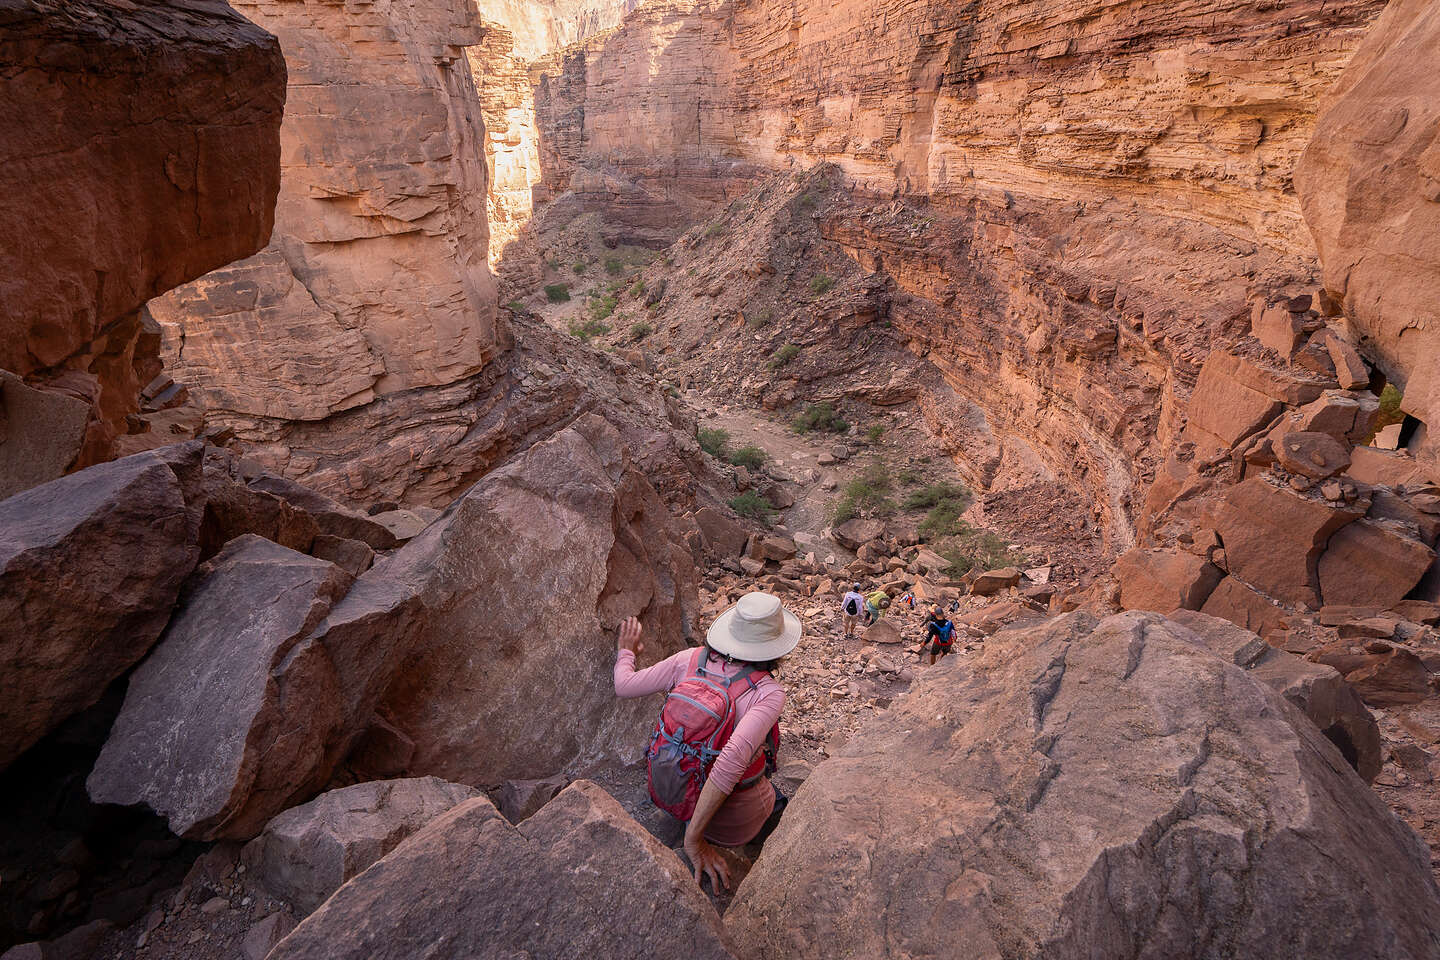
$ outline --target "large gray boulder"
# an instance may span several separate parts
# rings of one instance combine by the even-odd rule
[[[260,882],[269,893],[290,903],[300,917],[308,915],[344,883],[395,848],[403,840],[458,803],[478,795],[473,788],[429,777],[365,782],[327,792],[309,802],[278,814],[242,852],[251,879]]]
[[[198,442],[144,453],[106,463],[36,486],[0,502],[0,686],[0,770],[70,715],[94,704],[110,683],[141,659],[164,629],[183,582],[198,561],[199,511],[192,509],[186,491],[198,486],[202,447]]]
[[[1369,790],[1331,742],[1265,682],[1200,647],[1192,631],[1154,614],[1130,612],[1097,622],[1080,613],[996,634],[975,661],[951,659],[926,672],[892,710],[867,724],[799,790],[725,916],[738,953],[752,958],[911,957],[1181,960],[1185,958],[1412,960],[1440,956],[1440,899],[1424,844]]]
[[[679,648],[695,593],[691,557],[665,506],[608,423],[592,414],[487,475],[421,534],[367,572],[314,635],[337,669],[357,731],[364,726],[378,693],[382,716],[415,744],[406,772],[479,785],[552,776],[573,763],[638,760],[656,707],[649,701],[616,699],[607,678],[597,683],[596,665],[613,662],[614,630],[626,616],[639,615],[645,627],[647,648],[662,656]]]
[[[124,703],[87,783],[91,798],[100,803],[144,804],[167,818],[175,834],[197,839],[249,839],[275,814],[323,785],[317,758],[340,733],[341,696],[333,668],[320,648],[300,643],[350,585],[351,577],[334,564],[303,555],[252,534],[235,539],[203,567],[163,637],[130,679]]]
[[[523,823],[512,827],[485,797],[467,800],[438,817],[374,865],[342,887],[270,952],[269,960],[502,960],[571,960],[578,957],[730,960],[718,915],[675,854],[638,825],[615,800],[593,783],[579,780]]]
[[[1330,739],[1367,783],[1372,782],[1381,770],[1384,760],[1378,723],[1356,691],[1335,668],[1308,660],[1275,648],[1254,633],[1227,621],[1191,610],[1178,610],[1170,614],[1170,619],[1191,629],[1198,642],[1215,654],[1243,668],[1278,692],[1296,707]]]

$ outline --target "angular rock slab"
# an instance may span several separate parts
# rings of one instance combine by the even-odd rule
[[[473,788],[427,777],[366,782],[327,792],[305,804],[286,810],[271,820],[259,836],[246,845],[242,854],[252,879],[258,880],[270,893],[289,902],[302,917],[314,911],[334,890],[381,858],[437,816],[478,794]]]
[[[1099,622],[1079,613],[996,635],[978,660],[946,662],[926,672],[888,714],[872,720],[832,759],[820,765],[796,795],[725,917],[738,954],[756,958],[832,957],[835,944],[854,957],[1200,958],[1247,957],[1367,960],[1433,957],[1440,951],[1440,899],[1424,845],[1363,783],[1331,743],[1274,690],[1195,644],[1189,631],[1155,615],[1130,612]]]
[[[339,731],[341,697],[333,668],[321,648],[300,643],[350,585],[350,576],[330,562],[312,558],[250,534],[233,540],[204,567],[159,643],[131,677],[123,706],[87,783],[90,797],[98,803],[144,804],[167,818],[173,833],[195,839],[249,839],[274,815],[318,787],[316,756]]]
[[[412,639],[380,703],[386,718],[416,743],[409,771],[477,785],[548,777],[575,761],[614,757],[623,763],[638,759],[657,708],[651,701],[615,699],[608,676],[616,628],[626,616],[640,616],[648,645],[659,657],[678,648],[685,631],[686,605],[694,603],[693,561],[662,500],[632,462],[613,426],[592,414],[490,474],[404,548],[362,577],[361,582],[387,581],[413,585],[419,606]],[[327,647],[337,646],[352,611],[348,597],[319,636]],[[349,632],[347,646],[373,643],[369,634]],[[343,680],[350,669],[348,656],[335,654]]]
[[[99,465],[30,489],[0,502],[0,694],[0,770],[69,715],[96,703],[108,685],[141,658],[164,629],[183,582],[198,561],[198,513],[187,510],[187,488],[199,481],[200,446],[187,444]]]
[[[433,821],[373,866],[341,888],[270,953],[269,960],[396,960],[420,957],[435,960],[526,957],[532,960],[611,957],[716,960],[730,959],[717,913],[676,856],[636,823],[615,800],[593,783],[579,780],[525,822],[511,827],[486,798],[468,799]]]

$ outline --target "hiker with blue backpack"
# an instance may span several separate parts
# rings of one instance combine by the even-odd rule
[[[707,875],[714,891],[730,888],[727,862],[712,845],[733,847],[764,839],[775,826],[787,800],[770,781],[779,744],[778,721],[785,703],[785,690],[771,675],[779,660],[793,650],[803,634],[800,621],[773,595],[751,592],[721,614],[710,627],[703,647],[684,650],[644,670],[635,670],[636,655],[644,650],[639,621],[630,617],[620,627],[614,676],[615,695],[630,698],[662,692],[668,693],[647,750],[649,793],[654,804],[687,824],[684,846],[698,884]]]
[[[931,652],[930,664],[935,664],[938,658],[949,654],[953,646],[955,634],[955,625],[945,615],[941,607],[937,605],[933,609],[927,621],[925,638],[920,648],[919,657],[922,661],[928,645]]]

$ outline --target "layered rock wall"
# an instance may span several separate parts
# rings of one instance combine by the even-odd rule
[[[1344,308],[1362,349],[1405,392],[1402,408],[1425,424],[1414,444],[1421,456],[1440,457],[1440,336],[1440,174],[1440,78],[1431,67],[1440,37],[1440,9],[1422,0],[1398,0],[1388,6],[1329,96],[1313,139],[1297,171],[1296,180],[1307,221],[1319,247],[1327,290]]]
[[[136,312],[147,299],[262,247],[270,236],[278,182],[279,122],[285,96],[285,68],[276,39],[215,0],[176,4],[145,0],[133,4],[4,0],[0,10],[0,216],[11,228],[0,252],[0,367],[43,393],[38,397],[10,378],[0,393],[0,497],[114,455],[116,437],[130,431],[144,385],[160,373],[158,332]]]
[[[826,234],[895,284],[890,320],[937,366],[960,397],[979,406],[1002,444],[1036,449],[1055,472],[1087,487],[1117,548],[1130,543],[1136,483],[1143,483],[1179,425],[1198,366],[1212,345],[1242,336],[1252,287],[1311,281],[1317,268],[1290,176],[1312,133],[1317,105],[1383,4],[1371,0],[1262,9],[1217,0],[1178,7],[1141,4],[877,3],[854,4],[663,2],[642,5],[616,31],[565,51],[535,86],[545,190],[563,189],[640,237],[734,192],[760,169],[834,162],[875,212],[825,222]]]
[[[378,7],[369,3],[305,4],[244,0],[236,6],[281,37],[290,68],[290,89],[282,135],[282,182],[273,241],[259,256],[214,273],[153,303],[150,310],[165,330],[164,355],[171,373],[194,390],[214,417],[247,438],[265,418],[312,421],[400,392],[454,383],[481,372],[500,348],[503,332],[497,328],[494,285],[486,264],[486,175],[480,101],[463,52],[483,37],[473,8],[462,0],[417,0]]]

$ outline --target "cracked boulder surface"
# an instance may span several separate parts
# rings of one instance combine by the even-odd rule
[[[836,942],[855,957],[1213,958],[1238,957],[1430,958],[1440,950],[1440,899],[1422,843],[1365,785],[1321,732],[1269,687],[1205,650],[1198,634],[1155,614],[1132,612],[1099,621],[1078,613],[995,635],[977,660],[942,663],[816,771],[797,794],[725,917],[739,953],[758,958],[833,956]]]
[[[138,407],[140,389],[160,372],[158,334],[137,313],[146,300],[263,247],[270,236],[280,177],[280,124],[285,98],[285,65],[277,40],[218,0],[103,2],[96,0],[0,0],[0,221],[25,228],[11,229],[0,252],[0,365],[34,386],[81,400],[90,406],[89,425],[81,436],[67,436],[70,468],[106,460]],[[26,425],[11,422],[6,431],[14,435]],[[26,486],[51,478],[32,476]],[[0,472],[11,466],[0,456]]]
[[[272,960],[380,960],[423,956],[435,960],[468,958],[683,957],[693,960],[730,959],[718,916],[677,856],[647,833],[602,788],[581,779],[520,825],[511,826],[486,797],[468,799],[441,815],[335,893],[267,956]]]

